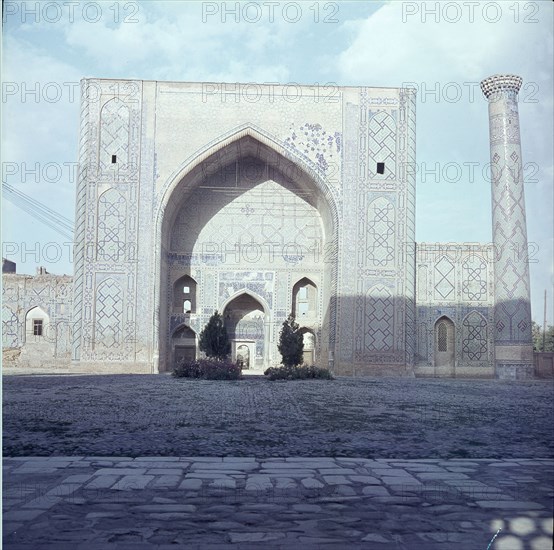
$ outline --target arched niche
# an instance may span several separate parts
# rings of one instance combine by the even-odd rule
[[[173,313],[178,314],[183,313],[187,314],[192,313],[196,313],[197,291],[197,283],[190,275],[184,275],[175,282],[173,286]]]
[[[316,360],[316,336],[313,330],[306,328],[300,328],[303,338],[303,363],[309,365],[314,365]]]
[[[304,277],[293,286],[293,311],[297,322],[302,323],[308,320],[314,321],[318,315],[318,291],[317,287],[313,281],[306,277]]]
[[[182,325],[173,332],[171,340],[172,346],[172,364],[174,365],[183,360],[189,360],[191,361],[196,359],[197,351],[197,341],[196,334],[188,325]]]
[[[49,316],[41,307],[36,306],[27,311],[25,318],[25,339],[26,343],[41,343],[46,341],[46,337],[49,324]]]
[[[442,316],[435,322],[434,333],[434,363],[436,368],[447,368],[453,370],[455,366],[455,326],[452,320],[446,316]]]

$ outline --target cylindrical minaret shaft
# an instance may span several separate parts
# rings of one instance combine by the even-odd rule
[[[531,330],[531,318],[527,238],[518,107],[518,94],[523,79],[513,75],[495,75],[481,81],[481,88],[489,103],[493,238],[494,250],[494,289],[495,307],[494,311],[495,371],[497,378],[533,378],[533,352]]]

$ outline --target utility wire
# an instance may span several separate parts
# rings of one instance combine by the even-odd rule
[[[2,183],[5,198],[13,204],[24,211],[70,240],[73,240],[73,231],[74,225],[71,220],[51,209],[25,194],[17,190],[11,185],[6,183]]]

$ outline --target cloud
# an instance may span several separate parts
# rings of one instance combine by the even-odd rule
[[[5,38],[5,55],[3,84],[4,98],[4,139],[3,143],[5,158],[15,162],[31,158],[41,158],[45,160],[70,160],[65,155],[68,148],[74,155],[78,125],[79,101],[80,97],[79,84],[81,76],[79,70],[69,64],[24,40],[9,36]],[[44,157],[43,151],[49,151]]]
[[[416,2],[393,2],[383,6],[367,19],[347,22],[346,29],[353,36],[350,43],[337,60],[337,67],[344,79],[367,82],[370,78],[384,85],[397,85],[404,81],[431,81],[435,78],[465,80],[479,80],[491,73],[518,70],[526,78],[529,71],[535,77],[534,64],[543,70],[548,60],[548,50],[552,48],[550,28],[551,18],[546,7],[536,17],[538,23],[515,23],[513,14],[506,5],[500,5],[502,17],[498,23],[490,23],[491,16],[484,15],[482,9],[477,9],[472,23],[469,19],[468,12],[456,23],[446,23],[444,16],[450,17],[441,8],[442,18],[437,24],[432,15],[422,16],[426,4],[429,11],[437,2],[418,3],[418,14],[406,15],[406,6]],[[550,40],[544,39],[550,35]]]
[[[286,65],[269,61],[294,36],[301,34],[300,25],[288,25],[283,21],[271,23],[266,19],[254,25],[243,21],[236,25],[232,20],[222,24],[221,17],[208,18],[206,22],[202,22],[201,3],[172,3],[142,3],[137,23],[122,23],[114,27],[109,20],[102,20],[92,25],[81,18],[70,25],[64,25],[63,30],[68,46],[83,53],[94,65],[104,68],[104,76],[150,79],[189,80],[196,81],[220,79],[228,81],[251,81],[265,79],[273,82],[277,78],[287,80],[289,76]]]

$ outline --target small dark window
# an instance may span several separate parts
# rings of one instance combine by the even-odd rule
[[[112,155],[111,158],[111,163],[113,164],[117,162],[117,155]]]
[[[440,322],[438,328],[438,352],[444,352],[448,351],[448,330],[445,322]]]
[[[35,320],[37,319],[33,320],[33,335],[36,336],[42,336],[43,326],[43,321],[41,320]]]
[[[377,165],[377,173],[380,174],[384,174],[385,167],[385,163],[383,162],[378,162]]]

